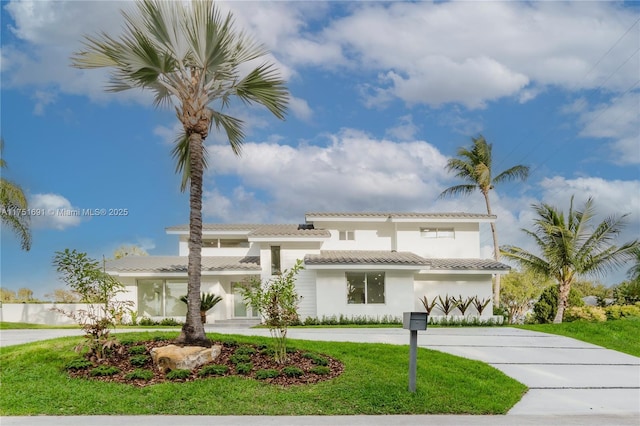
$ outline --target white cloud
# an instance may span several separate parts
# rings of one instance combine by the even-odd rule
[[[413,122],[413,119],[411,115],[406,115],[398,118],[398,125],[395,126],[386,130],[386,135],[391,138],[403,141],[408,141],[414,139],[415,136],[419,129]]]
[[[309,122],[313,115],[313,111],[305,100],[294,96],[290,96],[289,103],[289,108],[293,115],[302,121]]]
[[[619,164],[627,165],[632,164],[640,164],[640,92],[632,92],[613,98],[609,102],[598,105],[588,110],[582,110],[580,118],[583,128],[580,133],[581,136],[612,140],[611,144],[613,160]]]
[[[76,207],[72,206],[71,202],[63,196],[58,194],[48,193],[46,194],[34,194],[29,197],[29,208],[37,211],[40,213],[31,217],[31,223],[36,228],[42,228],[62,230],[71,227],[79,225],[81,221],[81,217],[80,210]]]

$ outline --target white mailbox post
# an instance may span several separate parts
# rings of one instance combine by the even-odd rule
[[[409,392],[415,392],[416,388],[417,354],[417,334],[418,330],[427,330],[427,324],[428,314],[425,312],[403,312],[403,328],[410,330],[410,348],[409,371]]]

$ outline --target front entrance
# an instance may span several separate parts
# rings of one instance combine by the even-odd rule
[[[257,310],[250,306],[247,306],[243,298],[243,294],[241,290],[242,286],[240,283],[232,283],[232,287],[234,307],[234,318],[258,318],[258,314]]]

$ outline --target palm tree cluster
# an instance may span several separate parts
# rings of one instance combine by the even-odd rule
[[[553,205],[542,203],[533,206],[537,216],[534,222],[534,230],[523,229],[523,232],[534,240],[539,250],[539,255],[518,247],[509,245],[501,247],[502,254],[529,270],[555,279],[559,286],[558,299],[558,307],[554,322],[561,323],[571,287],[577,277],[584,275],[601,275],[634,259],[637,255],[640,245],[637,239],[619,246],[612,244],[624,226],[624,221],[627,215],[608,217],[595,226],[590,226],[595,214],[593,199],[589,198],[581,209],[574,209],[572,196],[567,216]]]
[[[137,88],[153,92],[155,106],[173,106],[184,130],[177,138],[173,153],[176,160],[176,171],[182,174],[182,189],[190,188],[189,250],[188,265],[188,310],[184,327],[178,341],[182,343],[209,345],[200,316],[201,247],[202,243],[202,195],[203,173],[207,163],[204,142],[214,124],[216,129],[224,132],[234,153],[239,154],[244,137],[242,120],[224,113],[234,98],[246,103],[256,103],[264,106],[279,119],[284,119],[289,93],[274,64],[264,60],[267,50],[243,32],[236,30],[232,14],[223,15],[211,0],[187,2],[143,0],[137,3],[133,13],[123,12],[125,27],[118,39],[103,32],[93,36],[85,36],[83,49],[75,53],[71,64],[78,68],[111,68],[111,81],[106,90],[117,92]]]

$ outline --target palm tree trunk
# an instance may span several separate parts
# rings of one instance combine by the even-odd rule
[[[565,282],[561,281],[559,285],[558,298],[558,303],[556,315],[552,323],[563,323],[563,318],[564,312],[566,308],[570,290],[571,287],[569,282]]]
[[[501,285],[500,278],[500,274],[497,273],[494,278],[493,295],[493,307],[500,307],[500,289]],[[491,222],[490,225],[492,236],[494,248],[494,259],[498,262],[500,259],[500,254],[498,242],[497,233],[496,227],[494,222]],[[492,214],[488,192],[483,192],[485,200],[487,210],[487,214],[491,215]]]
[[[200,133],[194,132],[189,135],[190,163],[190,216],[188,270],[187,309],[186,321],[177,340],[179,344],[184,344],[211,347],[211,341],[206,337],[200,313],[201,265],[202,230],[202,194],[203,172],[203,138]]]

